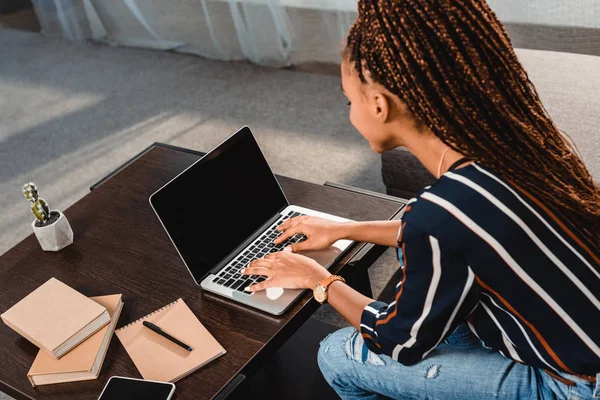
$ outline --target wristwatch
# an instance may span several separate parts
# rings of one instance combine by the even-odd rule
[[[333,282],[338,281],[345,282],[344,278],[340,276],[336,275],[332,275],[318,283],[313,290],[313,295],[316,301],[323,305],[327,301],[328,297],[328,288]]]

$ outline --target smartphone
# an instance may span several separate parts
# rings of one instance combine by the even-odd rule
[[[145,380],[118,376],[114,376],[109,379],[98,400],[170,400],[175,390],[175,384],[168,382],[162,382]]]

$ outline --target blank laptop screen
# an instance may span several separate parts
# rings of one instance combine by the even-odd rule
[[[248,127],[244,127],[152,196],[150,200],[156,212],[198,284],[205,275],[274,215],[289,204]]]

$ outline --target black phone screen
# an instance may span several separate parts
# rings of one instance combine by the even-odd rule
[[[163,383],[132,379],[126,379],[118,377],[113,377],[108,382],[99,400],[168,400],[173,389],[173,385],[169,383]]]

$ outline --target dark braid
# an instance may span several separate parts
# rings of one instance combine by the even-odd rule
[[[519,62],[504,28],[484,0],[359,0],[359,15],[348,35],[346,51],[362,82],[367,82],[365,71],[369,72],[373,81],[380,83],[404,102],[420,124],[427,127],[449,147],[511,182],[520,190],[531,193],[570,228],[578,233],[597,252],[600,248],[600,189],[595,185],[589,172],[575,151],[551,120],[527,74]]]

